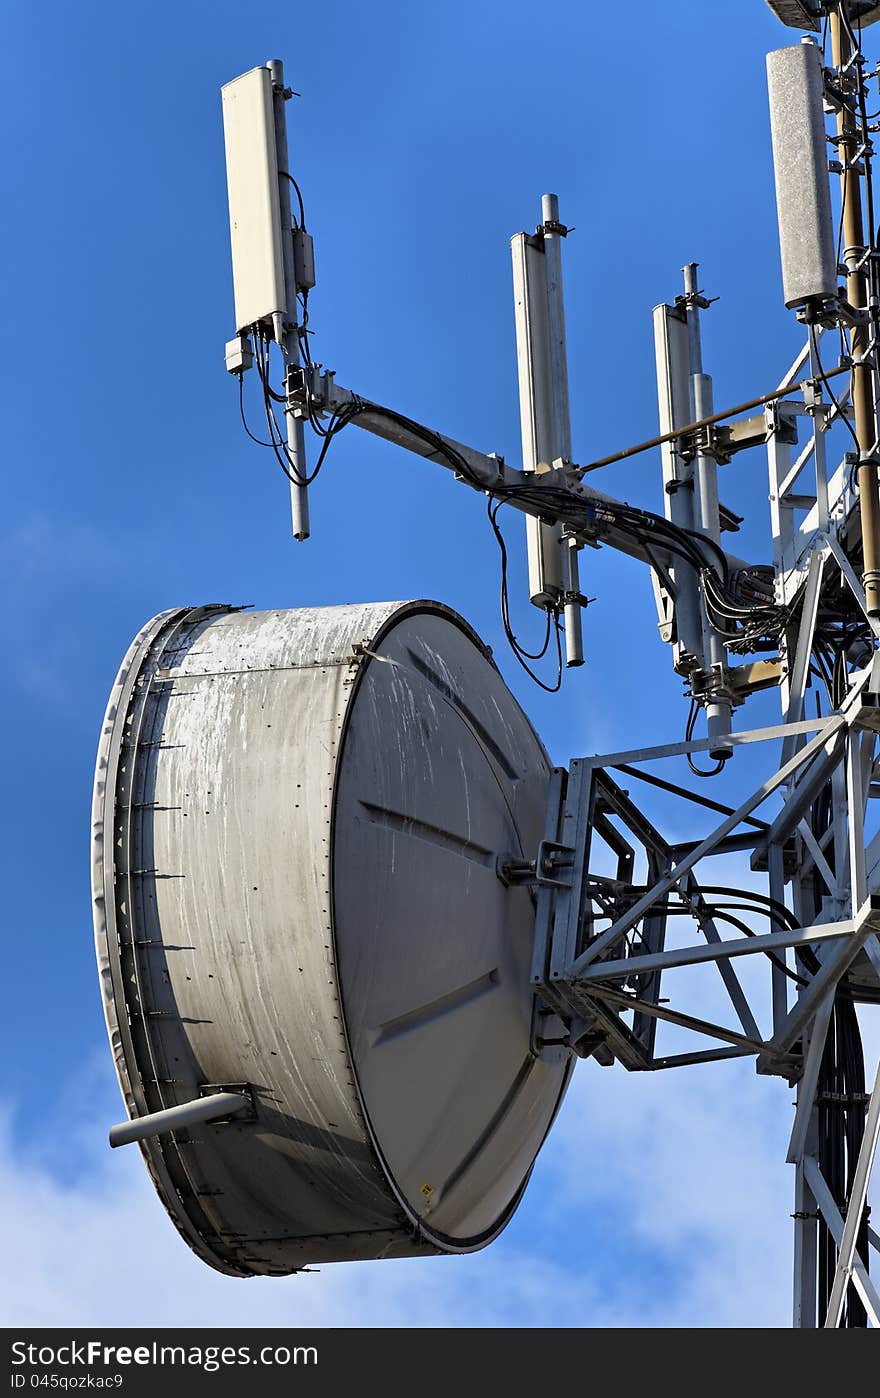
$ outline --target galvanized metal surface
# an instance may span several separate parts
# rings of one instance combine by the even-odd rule
[[[821,31],[821,8],[818,0],[767,0],[768,5],[782,23],[794,28]]]
[[[277,165],[275,171],[281,222],[285,304],[284,316],[275,321],[274,334],[282,348],[285,366],[285,385],[289,373],[300,365],[300,311],[296,271],[296,260],[292,230],[290,168],[285,107],[289,92],[285,85],[282,60],[274,59],[268,65],[271,78]],[[304,482],[307,476],[307,460],[303,417],[297,412],[285,411],[286,468],[290,477],[291,517],[293,537],[301,542],[309,537],[310,529],[308,489]]]
[[[782,23],[797,29],[821,32],[823,12],[831,8],[827,0],[823,4],[818,0],[767,0],[768,5]],[[848,8],[851,20],[863,26],[875,23],[880,17],[880,7],[871,0],[849,0]]]
[[[842,259],[846,269],[846,296],[851,306],[862,312],[876,302],[877,282],[865,269],[876,245],[873,227],[866,238],[866,220],[873,222],[874,216],[869,183],[864,207],[859,155],[862,144],[871,140],[864,118],[868,87],[860,66],[855,62],[855,92],[839,106],[836,119],[838,160],[840,165]],[[862,323],[854,325],[851,337],[853,368],[851,395],[860,458],[857,476],[862,549],[863,578],[868,616],[880,618],[880,488],[875,450],[877,439],[877,413],[876,368],[871,361],[875,337],[867,316]],[[844,24],[839,7],[828,17],[833,60],[841,74],[855,61],[852,25]],[[870,172],[867,157],[861,169]]]
[[[787,307],[817,298],[834,297],[837,289],[837,265],[828,174],[828,150],[825,138],[821,49],[811,41],[773,51],[767,57],[771,126],[784,297]]]
[[[313,1262],[479,1248],[497,1234],[514,1209],[567,1081],[570,1057],[560,1048],[530,1055],[529,965],[533,912],[529,892],[497,879],[495,857],[526,854],[540,836],[550,767],[539,741],[473,634],[452,612],[431,603],[261,613],[208,609],[164,614],[144,629],[129,652],[112,694],[99,753],[94,815],[94,881],[97,948],[109,1031],[128,1111],[135,1116],[191,1101],[205,1089],[253,1092],[256,1120],[232,1119],[140,1143],[158,1191],[184,1237],[204,1260],[231,1274],[286,1273]]]
[[[532,999],[528,990],[534,920],[534,904],[526,890],[506,887],[497,876],[497,858],[530,856],[541,837],[550,770],[543,749],[502,680],[466,632],[450,625],[446,615],[420,612],[397,622],[381,644],[381,661],[368,665],[350,712],[337,784],[334,828],[336,937],[342,993],[356,1073],[374,1135],[407,1209],[422,1229],[467,1247],[492,1235],[518,1193],[548,1127],[548,1107],[558,1099],[568,1055],[556,1048],[535,1059],[530,1050]]]

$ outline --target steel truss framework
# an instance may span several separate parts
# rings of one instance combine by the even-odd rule
[[[759,1073],[780,1075],[797,1086],[797,1106],[787,1159],[796,1167],[794,1324],[817,1324],[817,1238],[820,1219],[837,1247],[837,1266],[824,1325],[840,1325],[848,1284],[855,1289],[873,1326],[880,1326],[880,1296],[855,1245],[866,1216],[868,1184],[880,1133],[880,1068],[867,1105],[865,1128],[847,1207],[842,1213],[819,1166],[816,1117],[819,1069],[837,988],[859,962],[869,977],[880,977],[880,897],[875,869],[880,863],[880,839],[866,839],[867,804],[880,793],[874,778],[880,714],[880,665],[876,658],[849,678],[847,697],[835,712],[805,720],[810,658],[821,598],[848,588],[875,636],[878,623],[867,615],[864,592],[840,541],[853,517],[847,458],[828,479],[825,433],[849,405],[824,401],[818,375],[804,389],[803,402],[785,401],[782,412],[807,419],[810,439],[796,449],[790,432],[778,433],[779,409],[767,420],[770,487],[778,595],[799,617],[783,645],[782,724],[730,735],[731,746],[781,743],[778,764],[735,810],[645,769],[647,764],[709,750],[709,739],[579,759],[555,773],[544,837],[533,870],[538,891],[533,981],[537,994],[536,1047],[558,1035],[560,1018],[579,1052],[635,1070],[658,1070],[753,1054]],[[766,871],[776,931],[723,938],[700,886],[700,866],[707,858],[749,851],[753,870]],[[695,808],[723,817],[702,839],[670,844],[643,813],[631,788],[655,786]],[[736,1023],[718,1024],[687,1012],[666,999],[677,968],[711,962],[716,965]],[[738,957],[770,955],[770,1034],[759,1030],[758,1015],[735,970]],[[669,1056],[655,1056],[657,1021],[672,1023],[716,1044]],[[671,911],[688,913],[702,940],[689,946],[665,946]],[[819,793],[830,787],[836,817],[819,839],[808,818]],[[821,916],[805,920],[807,881],[818,876],[824,889]],[[596,836],[618,860],[614,879],[597,871]],[[779,387],[794,385],[810,352],[807,346]],[[648,872],[644,887],[633,886],[636,848]],[[812,462],[815,486],[807,496],[798,481]],[[793,1002],[789,993],[793,959],[799,984]],[[868,1227],[869,1244],[880,1250],[880,1236]],[[776,808],[765,820],[758,813],[772,800]]]
[[[753,1054],[759,1070],[797,1083],[797,1109],[788,1158],[796,1168],[794,1322],[800,1326],[844,1324],[848,1294],[854,1290],[872,1324],[880,1327],[880,1301],[863,1255],[868,1183],[877,1147],[880,1087],[876,1081],[866,1107],[865,1130],[846,1209],[839,1207],[820,1167],[817,1151],[818,1072],[836,994],[858,963],[875,986],[880,982],[880,836],[866,840],[868,803],[880,793],[875,767],[880,718],[880,654],[846,677],[846,697],[836,710],[814,719],[804,718],[817,622],[824,604],[839,612],[841,592],[849,593],[875,640],[880,639],[879,622],[868,614],[864,589],[849,557],[861,544],[851,453],[829,471],[826,434],[852,412],[846,390],[831,399],[828,378],[818,360],[818,327],[757,418],[745,419],[718,435],[713,423],[675,438],[674,451],[686,448],[699,458],[703,474],[731,458],[731,449],[767,443],[776,599],[794,618],[781,640],[779,659],[719,668],[734,706],[768,683],[781,687],[782,723],[736,734],[722,724],[722,739],[733,755],[741,745],[782,743],[778,763],[736,810],[642,769],[655,761],[716,750],[718,737],[577,760],[553,774],[544,839],[535,859],[505,866],[503,877],[536,885],[535,1048],[562,1040],[608,1064],[616,1059],[632,1070],[659,1070]],[[765,934],[723,939],[700,889],[698,865],[709,856],[745,851],[768,877],[770,906],[785,910],[784,924]],[[361,427],[452,470],[460,459],[470,475],[456,474],[469,487],[483,483],[486,493],[517,486],[526,477],[503,462],[369,404],[353,420]],[[667,842],[613,774],[655,785],[724,819],[702,839],[684,845]],[[738,1023],[717,1025],[660,1000],[664,972],[703,962],[715,962]],[[673,640],[676,609],[674,562],[661,547],[646,548],[620,533],[610,516],[576,541],[620,548],[652,566],[663,639]],[[328,414],[360,400],[317,366],[307,376],[293,376],[289,411]],[[734,966],[738,957],[769,954],[772,1031],[765,1038]],[[653,1054],[657,1021],[665,1021],[716,1041],[717,1046],[664,1057]],[[536,479],[539,489],[556,480],[600,512],[613,498],[583,483],[579,469],[563,462]],[[691,913],[703,940],[689,949],[665,946],[670,895]],[[817,1295],[817,1248],[822,1227],[837,1250],[834,1284],[825,1313]],[[596,835],[618,856],[617,879],[605,880],[589,863]],[[809,813],[820,794],[830,790],[835,818],[819,837],[810,826]],[[513,497],[511,503],[546,528],[555,506]],[[633,840],[640,846],[650,874],[644,888],[633,889]],[[820,916],[806,916],[808,883],[817,876],[824,890]],[[755,814],[774,797],[780,808],[767,820]],[[598,932],[601,907],[615,909],[609,926]],[[790,1005],[791,960],[801,983]],[[808,428],[806,441],[798,443],[798,424]],[[880,1245],[876,1231],[866,1229],[872,1247]]]

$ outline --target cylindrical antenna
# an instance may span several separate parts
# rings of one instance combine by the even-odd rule
[[[662,304],[654,308],[653,316],[660,433],[665,439],[661,445],[665,516],[680,528],[692,531],[695,527],[694,508],[694,464],[690,453],[682,452],[682,442],[669,435],[691,422],[689,330],[685,308],[680,301],[674,306]],[[682,674],[699,666],[703,645],[701,611],[698,578],[694,567],[683,559],[676,559],[672,568],[675,590],[675,666]]]
[[[713,758],[720,759],[729,756],[732,750],[726,739],[731,727],[731,701],[716,691],[723,686],[725,653],[723,639],[710,621],[707,602],[704,611],[704,664],[714,689],[706,703],[708,737],[712,743],[710,751]],[[697,278],[697,263],[692,263],[683,268],[688,334],[693,419],[708,417],[713,413],[711,377],[703,373],[700,319],[700,304],[708,304],[700,296]],[[712,455],[701,449],[697,453],[693,482],[695,526],[717,544],[720,537],[719,511],[717,485],[717,463]]]
[[[837,296],[837,264],[828,174],[828,160],[823,103],[824,90],[821,51],[811,39],[767,54],[767,72],[780,250],[785,304],[790,307]]]
[[[524,470],[545,472],[552,466],[571,463],[571,436],[561,259],[561,243],[568,230],[560,223],[557,195],[542,195],[542,221],[535,235],[517,234],[511,239]],[[526,520],[530,601],[544,608],[563,611],[566,643],[566,665],[572,667],[583,664],[581,601],[578,572],[577,541],[563,535],[561,527],[530,518]]]
[[[566,666],[572,668],[583,665],[584,661],[582,623],[582,608],[583,604],[580,590],[577,540],[565,535],[562,541],[562,558],[564,597],[564,626],[566,649]]]

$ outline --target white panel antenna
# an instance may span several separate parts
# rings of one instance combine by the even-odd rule
[[[268,320],[278,324],[286,309],[285,283],[278,167],[271,73],[267,67],[257,67],[222,87],[222,95],[235,305],[236,330],[246,332],[251,325]]]
[[[524,470],[541,474],[571,464],[571,437],[561,257],[561,242],[569,230],[560,222],[557,195],[542,195],[542,221],[533,237],[520,233],[511,238],[523,457]],[[565,533],[559,524],[526,519],[530,599],[534,605],[547,609],[564,608],[567,666],[583,664],[581,609],[586,601],[580,591],[576,541]]]
[[[511,240],[521,418],[523,465],[526,471],[546,471],[554,459],[546,261],[542,242],[524,233],[517,233]],[[562,594],[561,555],[561,529],[559,525],[547,525],[531,517],[526,518],[530,600],[538,607],[553,605]]]

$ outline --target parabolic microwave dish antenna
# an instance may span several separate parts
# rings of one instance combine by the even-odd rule
[[[141,1117],[154,1126],[139,1142],[156,1189],[181,1234],[203,1260],[228,1275],[287,1274],[315,1262],[469,1251],[491,1242],[514,1212],[568,1082],[573,1055],[561,1044],[536,1050],[530,972],[534,920],[533,893],[504,879],[504,867],[540,842],[551,769],[543,747],[476,635],[457,614],[433,602],[413,602],[255,613],[216,606],[162,613],[141,630],[124,659],[109,702],[98,757],[93,820],[93,878],[98,960],[109,1032],[133,1138]]]

